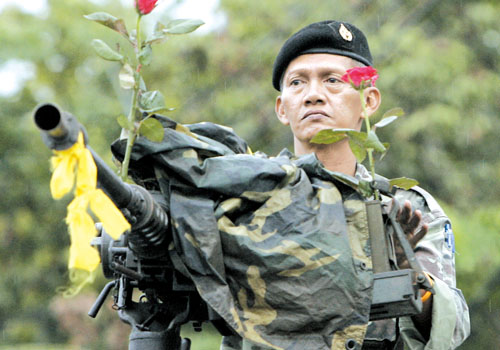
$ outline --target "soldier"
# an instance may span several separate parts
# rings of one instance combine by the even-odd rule
[[[290,127],[293,132],[295,155],[299,156],[314,153],[326,169],[369,180],[371,176],[363,166],[358,163],[346,140],[326,145],[310,143],[319,130],[339,128],[360,129],[363,119],[376,112],[381,102],[381,93],[374,85],[365,88],[366,117],[363,113],[358,91],[340,79],[348,69],[359,66],[372,66],[372,57],[365,36],[358,28],[346,22],[324,21],[309,25],[291,36],[285,43],[279,52],[274,65],[272,80],[273,85],[280,93],[276,100],[275,112],[280,122]],[[403,203],[403,208],[398,217],[422,267],[433,285],[436,294],[423,296],[423,309],[421,314],[397,320],[384,320],[371,322],[368,327],[362,349],[403,349],[404,344],[408,349],[454,349],[464,341],[470,332],[468,309],[462,293],[456,288],[453,235],[449,219],[431,195],[416,186],[409,191],[399,190],[395,197]],[[248,348],[238,336],[224,337],[221,349]],[[399,265],[404,265],[405,261],[398,261]]]

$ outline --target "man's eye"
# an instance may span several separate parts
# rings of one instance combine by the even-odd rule
[[[331,77],[327,79],[327,82],[332,84],[341,82],[340,80],[334,77]]]
[[[290,86],[296,86],[300,85],[301,81],[299,79],[295,79],[290,82]]]

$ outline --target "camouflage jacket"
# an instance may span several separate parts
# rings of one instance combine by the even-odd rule
[[[430,340],[426,343],[414,326],[411,318],[400,318],[398,330],[396,320],[383,320],[370,322],[365,339],[377,340],[381,341],[385,339],[394,341],[399,331],[404,340],[406,349],[418,350],[425,349],[455,349],[467,338],[470,332],[470,322],[468,308],[462,293],[456,286],[455,267],[455,254],[454,238],[451,226],[451,222],[435,199],[427,192],[418,186],[408,190],[398,189],[395,196],[399,201],[410,200],[413,209],[419,209],[423,215],[423,223],[427,223],[429,228],[427,234],[417,245],[415,252],[417,258],[424,271],[431,275],[435,283],[434,288],[431,333]],[[362,165],[358,165],[356,177],[368,181],[372,180],[370,174]]]
[[[410,317],[369,322],[364,339],[380,343],[387,342],[394,343],[399,333],[403,339],[406,349],[416,350],[433,349],[455,349],[466,339],[470,332],[470,322],[468,308],[463,295],[460,290],[456,288],[454,250],[454,239],[450,221],[434,198],[424,190],[418,187],[414,187],[410,190],[397,189],[396,198],[401,202],[408,199],[412,204],[412,208],[421,210],[423,214],[423,223],[429,224],[429,230],[424,238],[417,246],[415,252],[417,258],[423,269],[432,276],[435,283],[434,288],[431,335],[428,343],[424,340],[415,327]],[[259,350],[265,349],[239,337],[226,337],[223,341],[221,350]],[[371,176],[364,166],[358,164],[356,173],[356,177],[371,182]],[[385,196],[384,201],[391,200]]]
[[[164,142],[154,143],[139,137],[134,147],[131,169],[136,181],[150,189],[160,190],[166,198],[169,208],[173,241],[170,253],[183,265],[177,267],[194,282],[199,293],[208,305],[217,312],[245,343],[257,348],[286,349],[344,349],[347,343],[359,349],[367,331],[372,289],[372,275],[367,223],[364,199],[359,192],[361,179],[327,171],[312,154],[296,159],[287,151],[270,158],[262,154],[251,155],[245,142],[227,128],[209,123],[196,124],[185,127],[165,118],[159,118],[165,127]],[[111,148],[119,160],[124,152],[124,143],[119,141]]]

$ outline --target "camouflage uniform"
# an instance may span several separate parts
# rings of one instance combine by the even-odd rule
[[[396,197],[401,203],[408,199],[411,203],[414,210],[419,209],[422,213],[422,223],[428,223],[428,232],[425,236],[417,245],[415,251],[416,256],[424,271],[431,275],[435,283],[434,288],[431,335],[427,344],[414,326],[411,318],[400,318],[399,323],[399,331],[406,344],[407,349],[455,349],[466,339],[470,332],[470,324],[468,308],[462,292],[456,288],[454,248],[454,239],[450,221],[435,199],[427,192],[418,186],[406,191],[401,189],[397,191]],[[396,337],[396,320],[382,320],[370,322],[365,339],[382,341],[387,340],[394,341]],[[358,165],[356,176],[361,179],[370,181],[371,177],[369,173],[362,165]]]
[[[185,127],[165,118],[158,117],[165,127],[164,142],[154,143],[140,137],[134,146],[130,171],[137,182],[151,190],[160,190],[165,197],[170,215],[173,241],[170,251],[175,267],[193,281],[200,295],[211,308],[217,312],[238,335],[224,338],[223,349],[342,349],[347,348],[360,349],[368,327],[373,282],[365,205],[360,190],[362,180],[326,170],[313,154],[296,159],[287,150],[272,159],[262,154],[251,155],[246,144],[228,128],[209,123],[196,124]],[[118,160],[124,155],[125,143],[119,140],[111,147]],[[419,341],[412,329],[403,325],[405,339]],[[438,270],[433,272],[438,280],[450,272]]]
[[[423,269],[432,276],[435,283],[434,288],[431,335],[430,340],[426,342],[415,327],[410,317],[405,317],[398,320],[392,319],[369,322],[365,338],[378,349],[385,345],[389,348],[395,345],[399,332],[405,344],[405,349],[455,349],[466,339],[470,332],[470,322],[467,304],[461,291],[456,288],[453,235],[450,221],[434,198],[427,192],[419,187],[415,187],[408,191],[400,189],[396,192],[396,197],[401,203],[408,199],[411,203],[413,208],[421,210],[423,215],[423,223],[427,223],[429,228],[426,236],[417,245],[415,253]],[[237,336],[223,338],[221,350],[257,350],[266,348],[257,346]],[[371,176],[364,166],[358,164],[357,168],[356,177],[371,182]],[[391,200],[385,196],[384,201]]]

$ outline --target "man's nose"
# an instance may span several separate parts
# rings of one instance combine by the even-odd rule
[[[311,81],[309,84],[307,92],[304,99],[304,103],[307,105],[312,105],[321,104],[325,102],[325,98],[323,88],[323,86],[319,83],[315,81]]]

